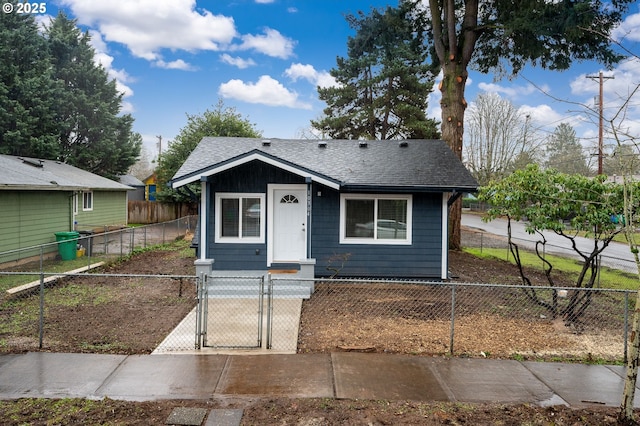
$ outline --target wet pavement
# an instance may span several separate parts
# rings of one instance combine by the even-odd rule
[[[622,396],[625,367],[617,366],[530,362],[511,360],[471,359],[339,352],[330,354],[225,355],[114,355],[48,353],[35,353],[0,355],[0,399],[73,397],[97,399],[108,397],[113,399],[143,401],[165,399],[210,399],[218,397],[260,396],[306,398],[319,397],[354,399],[521,403],[531,403],[540,405],[597,406],[619,406]],[[640,408],[640,399],[636,396],[635,405]]]

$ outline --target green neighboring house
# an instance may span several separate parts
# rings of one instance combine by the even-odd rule
[[[107,227],[126,226],[128,217],[127,206],[128,192],[133,188],[55,160],[45,160],[5,155],[0,155],[0,264],[40,254],[38,249],[21,250],[30,247],[55,242],[55,233],[65,231],[103,230]],[[55,252],[57,248],[53,245],[47,248],[46,252]]]

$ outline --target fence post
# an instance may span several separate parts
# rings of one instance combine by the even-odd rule
[[[455,284],[451,284],[451,309],[450,332],[450,352],[449,350],[450,355],[454,355],[454,336],[455,318],[456,290]]]
[[[195,340],[195,344],[194,348],[197,350],[201,349],[201,340],[202,314],[202,307],[203,299],[202,295],[203,287],[204,275],[205,275],[202,271],[196,279],[196,296],[197,300],[196,309],[196,321]]]
[[[105,249],[104,250],[105,254],[108,254],[108,228],[105,224],[104,229],[104,234],[103,232],[104,238],[104,245]]]
[[[267,290],[266,292],[267,296],[267,306],[266,313],[267,317],[266,326],[266,330],[267,334],[266,339],[266,349],[272,349],[272,342],[273,300],[273,282],[271,273],[268,273]],[[261,289],[260,293],[264,295],[264,275],[261,279]],[[262,321],[261,319],[263,315],[262,309],[261,308],[260,317],[260,331],[262,328]],[[263,306],[264,302],[261,295],[260,302],[260,306]],[[262,346],[260,342],[259,346]]]

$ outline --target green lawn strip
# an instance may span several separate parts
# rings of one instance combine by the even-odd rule
[[[29,272],[29,275],[4,275],[0,269],[0,292],[28,283],[39,280],[40,266],[35,262],[20,268],[21,271]],[[180,257],[186,258],[193,257],[194,252],[190,245],[191,242],[183,239],[178,239],[163,245],[156,245],[135,249],[131,255],[124,256],[122,260],[127,260],[142,252],[158,250],[167,251],[177,251]],[[59,260],[49,260],[44,262],[43,269],[46,274],[45,278],[50,274],[66,272],[87,266],[89,261],[87,257],[83,256],[74,260],[63,261]],[[93,256],[90,259],[92,264],[104,261],[113,261],[113,257]]]
[[[638,289],[640,282],[637,275],[603,266],[600,270],[599,288],[618,289],[627,289],[634,290]],[[578,277],[582,266],[578,261],[570,258],[559,256],[546,254],[544,258],[553,265],[553,270],[563,272],[568,274],[574,278]],[[491,248],[465,248],[464,251],[480,258],[493,258],[508,261],[515,265],[515,261],[512,254],[505,249]],[[543,263],[534,252],[527,251],[520,249],[520,257],[524,267],[543,269]],[[518,271],[514,268],[514,272]]]
[[[3,298],[4,294],[0,294],[0,334],[21,335],[28,335],[33,334],[34,324],[37,324],[39,316],[39,299],[36,292],[29,295],[13,298]],[[114,296],[113,289],[103,286],[97,292],[95,287],[81,283],[72,282],[57,286],[47,286],[46,293],[46,307],[52,307],[57,306],[98,305],[111,302]],[[185,257],[192,256],[193,252],[189,247],[189,241],[180,240],[164,245],[135,250],[131,256],[127,256],[124,260],[134,258],[136,254],[151,250],[174,251]],[[48,262],[45,268],[46,272],[63,272],[75,269],[86,265],[86,257],[74,260],[66,261]],[[0,276],[0,290],[3,292],[12,287],[33,281],[38,278],[31,275]],[[92,262],[98,262],[98,258],[92,257]],[[130,285],[142,285],[134,282]],[[22,277],[22,281],[15,279]]]
[[[21,271],[30,273],[27,275],[5,275],[0,270],[0,291],[4,292],[9,289],[15,287],[38,280],[40,272],[39,265],[30,264],[20,268]],[[87,266],[90,259],[84,256],[73,260],[63,261],[59,260],[47,261],[43,264],[43,269],[46,274],[45,278],[51,274],[67,272],[73,270]],[[90,257],[91,265],[106,260],[106,258],[97,256]]]

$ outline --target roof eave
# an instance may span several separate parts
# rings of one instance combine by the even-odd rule
[[[359,191],[368,191],[400,193],[419,192],[438,192],[442,193],[451,192],[477,192],[478,187],[474,186],[460,185],[449,186],[435,185],[391,185],[369,184],[351,184],[345,183],[341,186],[343,190],[352,192]]]

